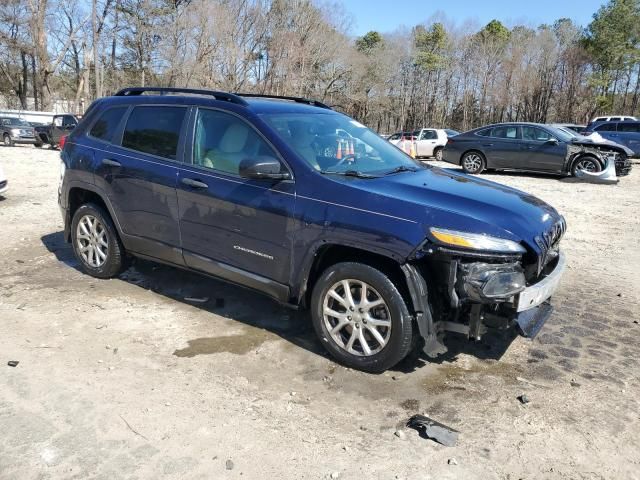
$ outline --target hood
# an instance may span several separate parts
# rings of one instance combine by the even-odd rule
[[[634,151],[624,145],[608,140],[601,137],[597,141],[589,137],[583,136],[575,137],[570,143],[574,145],[580,146],[600,148],[604,147],[608,147],[612,150],[621,153],[623,153],[628,156],[633,156]]]
[[[382,203],[390,206],[400,202],[401,208],[393,211],[394,214],[407,216],[423,225],[425,232],[431,227],[439,227],[469,232],[486,234],[526,243],[534,252],[539,250],[534,238],[549,229],[561,220],[561,216],[552,206],[529,194],[500,184],[464,174],[433,167],[415,172],[405,172],[370,180],[357,180],[358,187],[388,198]]]

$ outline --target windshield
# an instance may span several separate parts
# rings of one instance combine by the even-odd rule
[[[17,126],[24,126],[28,127],[30,126],[26,121],[16,118],[3,118],[2,120],[2,124],[4,125]]]
[[[573,139],[578,137],[578,134],[574,132],[569,133],[564,129],[556,127],[549,127],[550,132],[559,140],[563,142],[568,142]]]
[[[314,114],[304,113],[269,113],[260,115],[268,124],[276,130],[282,139],[310,165],[321,172],[359,176],[375,176],[406,171],[411,171],[426,167],[410,157],[366,127],[345,115],[333,113],[329,114],[321,113]]]

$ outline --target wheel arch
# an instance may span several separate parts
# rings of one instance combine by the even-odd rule
[[[71,222],[75,213],[80,206],[87,203],[93,203],[103,208],[110,217],[116,227],[118,236],[122,239],[122,232],[120,224],[108,199],[106,196],[87,185],[75,185],[70,187],[67,193],[67,208],[65,222],[65,240],[69,243],[71,234],[70,230]]]
[[[479,154],[482,158],[483,159],[485,164],[485,168],[489,167],[488,166],[488,162],[487,157],[480,149],[474,148],[468,148],[461,154],[459,160],[459,164],[462,165],[462,160],[465,156],[466,155],[473,152]]]
[[[354,247],[335,243],[323,243],[316,251],[311,263],[303,277],[297,296],[294,301],[304,307],[309,305],[314,286],[321,275],[327,268],[338,263],[347,262],[358,262],[376,268],[389,277],[399,290],[411,312],[414,307],[405,275],[402,269],[402,265],[396,260],[388,256]]]
[[[600,165],[603,170],[605,168],[605,164],[603,160],[598,155],[593,152],[580,152],[575,154],[569,163],[567,171],[571,175],[577,162],[586,157],[591,158],[597,161]]]

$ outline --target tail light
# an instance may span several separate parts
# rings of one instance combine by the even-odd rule
[[[448,138],[447,141],[447,145],[454,143],[454,140],[452,138]]]
[[[67,136],[61,136],[59,140],[59,147],[61,151],[64,147],[66,142]]]

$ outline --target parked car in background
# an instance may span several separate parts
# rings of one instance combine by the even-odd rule
[[[637,121],[637,118],[633,116],[622,116],[618,115],[620,116],[601,116],[593,118],[590,123],[606,122],[613,121]]]
[[[8,189],[8,181],[4,173],[2,166],[0,164],[0,196],[2,196]]]
[[[54,115],[54,116],[51,124],[40,126],[35,129],[39,140],[36,144],[37,147],[41,147],[46,144],[53,148],[57,148],[61,137],[68,135],[77,125],[79,120],[75,115],[67,114]]]
[[[586,127],[586,125],[582,125],[567,123],[552,123],[554,124],[550,124],[550,126],[566,130],[570,130],[574,132],[575,133],[579,133],[583,131]]]
[[[36,144],[37,141],[34,129],[28,122],[16,117],[0,117],[0,135],[5,146],[12,146],[16,144]]]
[[[519,327],[524,335],[534,337],[553,310],[549,303],[566,267],[560,244],[566,228],[565,219],[551,206],[525,192],[418,163],[356,121],[320,103],[302,98],[243,95],[201,90],[157,88],[130,88],[94,102],[78,127],[69,135],[61,152],[61,180],[58,197],[65,234],[84,273],[99,278],[114,278],[125,268],[129,255],[155,260],[258,290],[288,305],[310,309],[311,320],[322,345],[341,363],[357,369],[379,372],[397,364],[416,345],[432,357],[447,351],[442,337],[447,330],[478,340],[487,328]],[[344,141],[344,132],[357,143],[347,153],[328,149]]]
[[[599,172],[606,166],[606,160],[611,157],[615,162],[618,175],[625,175],[632,169],[629,157],[633,151],[621,145],[596,143],[586,138],[582,138],[548,125],[529,123],[506,123],[482,127],[450,138],[444,153],[444,161],[461,166],[467,173],[478,174],[486,169],[531,171],[575,175],[576,171]]]
[[[605,122],[591,123],[581,134],[588,137],[595,132],[605,139],[625,146],[633,151],[631,156],[636,157],[640,157],[640,122],[636,121],[611,121]]]
[[[390,137],[389,141],[394,144],[399,144],[403,138],[406,140],[415,140],[416,157],[434,157],[438,160],[442,160],[442,152],[447,142],[448,135],[444,129],[423,128],[412,132],[399,132]]]

